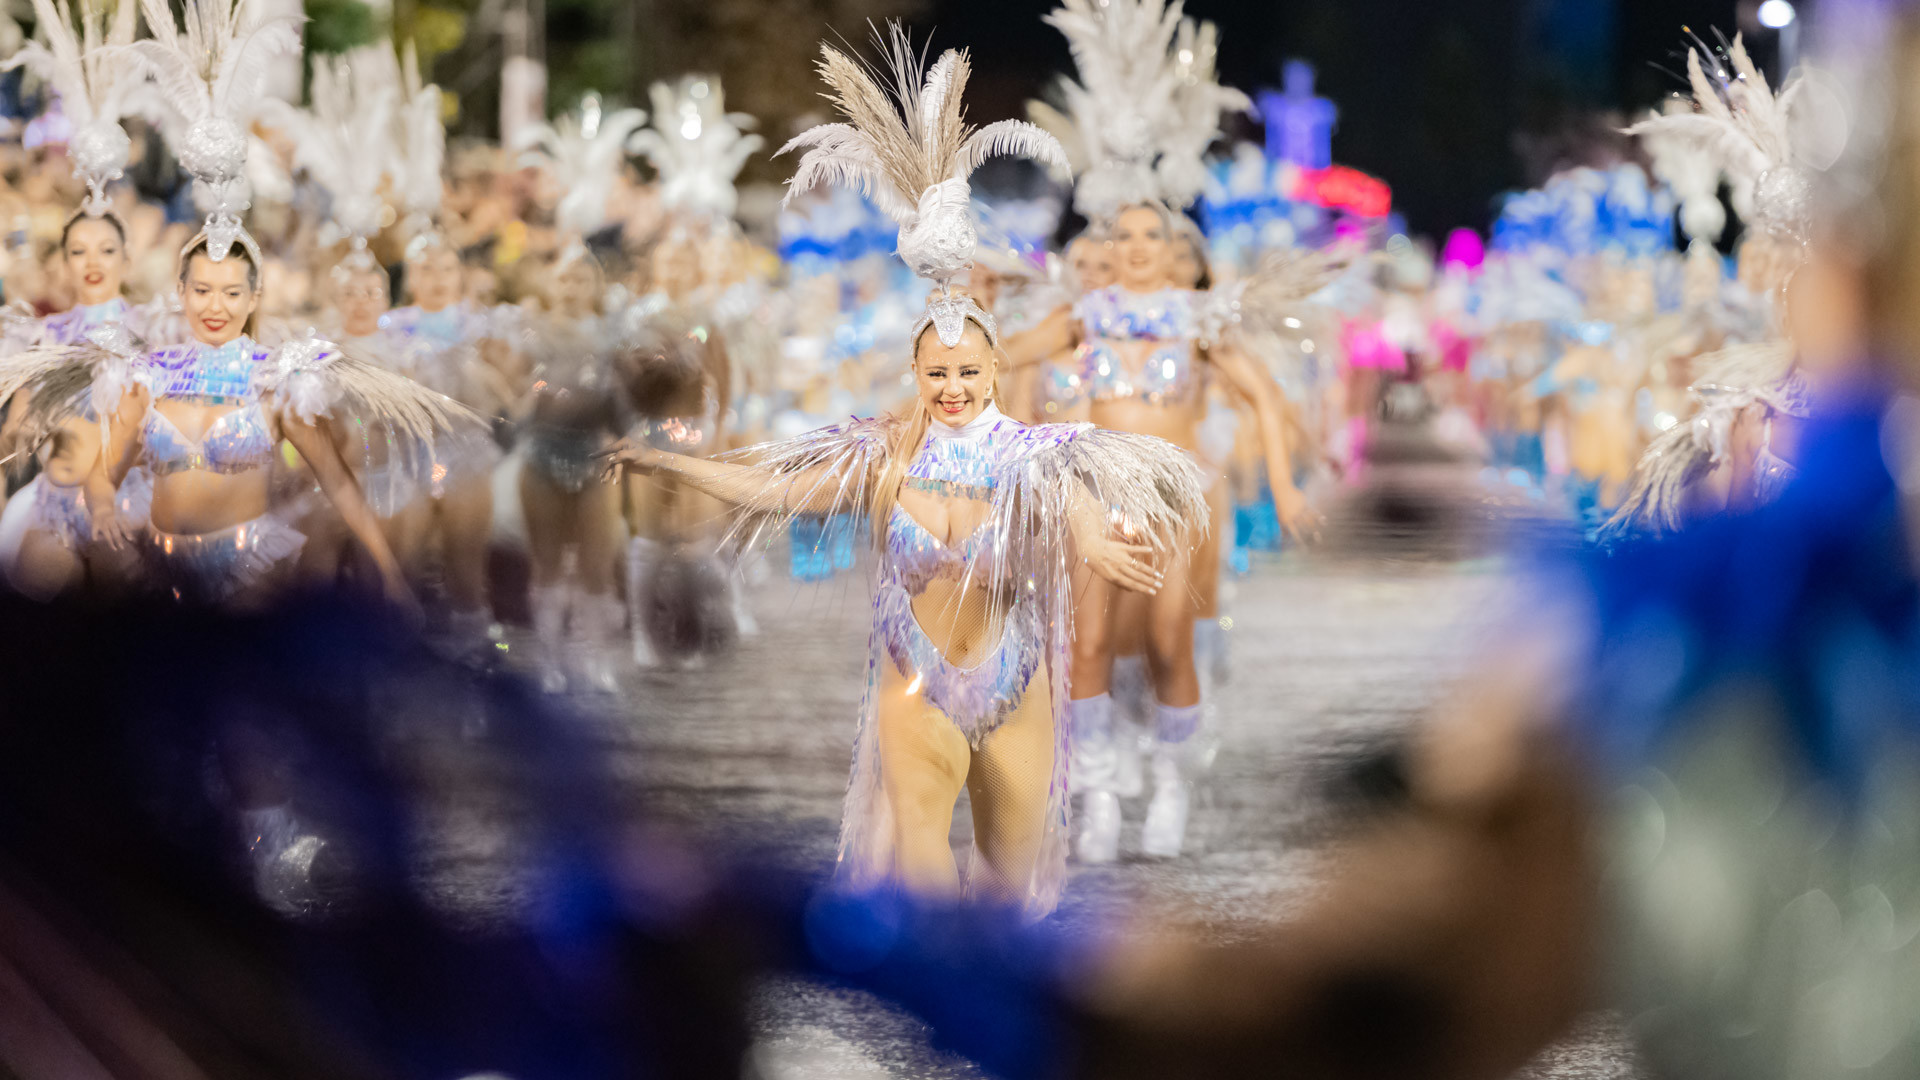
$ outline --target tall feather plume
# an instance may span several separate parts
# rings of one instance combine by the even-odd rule
[[[716,76],[688,75],[672,84],[660,82],[651,86],[652,126],[634,133],[628,149],[645,157],[660,174],[662,204],[672,211],[730,219],[738,206],[734,181],[748,158],[765,144],[761,136],[745,133],[755,122],[749,115],[725,112],[722,89]]]
[[[1161,155],[1155,167],[1163,202],[1182,210],[1201,196],[1209,177],[1204,156],[1220,134],[1220,117],[1225,112],[1252,113],[1253,101],[1243,92],[1220,84],[1217,77],[1217,31],[1211,22],[1197,23],[1190,19],[1181,22],[1174,47],[1173,66],[1177,79],[1160,143]]]
[[[1106,221],[1128,204],[1159,199],[1163,193],[1154,168],[1178,115],[1175,105],[1184,77],[1172,45],[1183,21],[1180,0],[1062,0],[1062,6],[1043,18],[1066,37],[1079,79],[1062,78],[1053,91],[1063,108],[1055,111],[1074,125],[1087,162],[1075,195],[1075,208],[1092,220]],[[1207,120],[1208,143],[1217,124],[1217,115]]]
[[[142,7],[153,37],[124,47],[152,77],[160,102],[172,116],[161,126],[179,162],[198,182],[197,191],[209,209],[205,232],[211,257],[223,259],[233,243],[241,242],[258,261],[257,246],[241,225],[239,214],[249,206],[245,172],[248,144],[245,126],[262,100],[266,77],[274,57],[299,54],[298,16],[258,17],[251,0],[183,0],[183,29],[176,24],[167,0],[142,0]]]
[[[275,99],[263,104],[263,119],[290,134],[295,149],[293,163],[330,194],[330,218],[341,233],[362,243],[379,231],[384,206],[380,188],[399,171],[392,137],[399,90],[398,71],[391,49],[383,43],[360,47],[341,56],[314,56],[308,108],[301,109]]]
[[[985,161],[998,156],[1023,156],[1060,171],[1069,168],[1064,148],[1044,130],[1024,121],[1002,121],[977,130],[966,123],[963,97],[971,67],[965,51],[948,50],[928,69],[897,22],[878,43],[883,63],[878,70],[867,68],[828,45],[823,45],[819,71],[847,122],[817,126],[790,140],[778,153],[805,150],[787,193],[787,200],[824,182],[858,188],[901,225],[899,253],[917,273],[944,284],[968,265],[976,239],[967,209],[971,195],[966,179]]]
[[[523,159],[547,169],[564,193],[556,209],[556,222],[563,231],[577,238],[587,236],[605,226],[613,184],[625,159],[626,148],[633,135],[646,121],[646,112],[633,107],[604,112],[596,95],[587,97],[578,112],[561,117],[555,123],[532,126],[512,149],[522,153]]]
[[[100,215],[108,209],[105,186],[122,175],[130,154],[130,142],[120,125],[121,117],[136,106],[144,80],[143,70],[123,51],[136,34],[138,10],[132,0],[120,0],[108,24],[94,0],[82,0],[77,29],[68,0],[33,0],[43,42],[27,42],[0,70],[24,66],[54,87],[75,130],[69,149],[76,175],[88,184],[87,212]]]
[[[446,144],[441,88],[423,81],[414,44],[409,40],[401,53],[401,77],[396,137],[397,190],[403,210],[416,218],[415,227],[424,228],[438,212],[444,193],[443,175]]]
[[[1738,35],[1722,56],[1712,54],[1703,43],[1688,49],[1688,80],[1692,110],[1653,116],[1627,129],[1627,133],[1692,145],[1717,161],[1733,191],[1736,210],[1769,230],[1804,237],[1806,180],[1797,167],[1789,110],[1804,86],[1805,74],[1797,74],[1777,98]]]

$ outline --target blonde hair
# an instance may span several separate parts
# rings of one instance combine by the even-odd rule
[[[926,439],[934,419],[917,387],[913,402],[906,417],[895,416],[896,424],[889,440],[886,463],[873,489],[868,508],[873,540],[877,550],[885,547],[891,515],[910,466]],[[1003,396],[999,378],[1010,366],[1001,350],[988,339],[994,367],[990,402],[997,402]],[[912,367],[917,370],[919,345],[934,328],[928,325],[912,344],[913,354]],[[983,338],[988,338],[985,327],[969,318],[969,323],[979,329]]]

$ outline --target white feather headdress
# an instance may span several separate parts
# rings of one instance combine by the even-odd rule
[[[1155,169],[1162,199],[1173,209],[1185,209],[1201,196],[1210,178],[1205,161],[1206,152],[1220,134],[1220,116],[1226,112],[1251,113],[1255,105],[1242,91],[1220,84],[1217,77],[1217,32],[1213,23],[1182,20],[1174,45],[1173,66],[1177,79],[1160,145],[1161,154]]]
[[[414,44],[409,40],[401,54],[401,83],[397,117],[397,169],[396,186],[401,206],[412,219],[411,227],[417,232],[429,229],[440,208],[444,192],[444,170],[446,154],[446,136],[440,87],[423,81]]]
[[[605,112],[597,94],[585,97],[578,113],[565,115],[554,123],[531,126],[512,149],[523,154],[523,160],[546,167],[564,192],[555,210],[557,227],[577,240],[591,234],[606,225],[608,203],[631,137],[646,121],[646,112],[634,107]]]
[[[1074,197],[1075,209],[1092,221],[1107,222],[1125,206],[1161,199],[1163,189],[1155,168],[1183,80],[1172,46],[1181,26],[1181,2],[1162,0],[1066,0],[1044,19],[1067,38],[1079,79],[1062,78],[1056,87],[1065,112],[1035,101],[1028,110],[1037,123],[1076,146],[1076,163],[1082,172]],[[1217,109],[1207,121],[1208,143],[1217,125]]]
[[[259,247],[242,225],[239,214],[249,207],[244,173],[249,140],[244,125],[258,105],[274,58],[300,52],[297,16],[258,17],[251,0],[183,0],[185,32],[176,25],[167,0],[141,0],[152,37],[126,47],[145,64],[171,117],[163,129],[177,159],[203,189],[210,208],[203,233],[189,242],[188,251],[204,237],[210,259],[223,260],[235,242],[240,242],[259,265]]]
[[[1026,121],[1004,120],[976,130],[965,122],[963,95],[971,67],[965,50],[948,50],[927,69],[899,24],[892,24],[882,45],[884,71],[872,71],[824,43],[818,69],[847,122],[817,125],[791,140],[778,153],[806,150],[788,187],[787,200],[822,183],[837,183],[859,189],[900,225],[896,251],[912,270],[942,287],[913,333],[915,340],[930,320],[944,345],[955,346],[970,318],[997,341],[994,321],[969,298],[951,294],[951,282],[969,266],[978,239],[970,215],[971,191],[967,178],[984,162],[996,156],[1023,156],[1062,171],[1068,167],[1065,152],[1054,137]]]
[[[265,104],[263,119],[290,134],[294,146],[293,163],[330,194],[330,222],[361,251],[369,238],[380,230],[385,206],[380,188],[397,170],[394,140],[386,135],[394,130],[398,91],[398,72],[391,49],[383,43],[358,48],[340,56],[314,56],[308,108],[301,109],[275,99]]]
[[[134,41],[139,13],[134,0],[119,0],[108,23],[93,0],[81,0],[78,35],[68,0],[33,0],[37,21],[45,42],[27,42],[4,66],[5,70],[23,65],[54,87],[75,130],[68,146],[75,176],[85,181],[89,191],[81,209],[92,217],[109,212],[106,186],[122,176],[129,159],[130,141],[119,120],[134,108],[146,73],[120,49]]]
[[[628,149],[647,158],[660,175],[660,200],[667,210],[729,220],[738,206],[734,181],[750,156],[765,144],[760,136],[746,133],[756,122],[747,114],[725,112],[719,78],[706,75],[688,75],[671,84],[657,81],[651,88],[652,126],[634,133]]]
[[[1692,110],[1651,117],[1628,129],[1629,133],[1690,143],[1715,158],[1733,190],[1736,209],[1764,231],[1804,242],[1811,224],[1812,181],[1808,166],[1822,167],[1829,162],[1812,160],[1796,146],[1794,112],[1809,95],[1806,73],[1795,74],[1777,97],[1737,36],[1723,56],[1712,54],[1704,45],[1688,50],[1688,73]]]

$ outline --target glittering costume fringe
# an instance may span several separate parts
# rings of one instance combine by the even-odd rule
[[[978,585],[991,595],[1037,605],[1038,644],[1048,668],[1055,743],[1044,836],[1031,878],[1018,889],[1027,915],[1038,918],[1054,910],[1063,888],[1069,843],[1067,678],[1071,634],[1070,513],[1088,494],[1108,511],[1111,525],[1161,549],[1174,550],[1208,522],[1207,504],[1198,468],[1188,454],[1157,438],[1095,428],[1087,423],[1015,429],[996,467],[987,517],[972,537],[957,596]],[[732,535],[747,544],[779,536],[794,517],[863,513],[885,462],[895,421],[866,419],[723,455],[721,459],[755,467],[721,488],[747,512]],[[871,886],[886,882],[893,873],[895,824],[881,773],[877,731],[877,696],[884,664],[894,663],[884,621],[877,611],[868,649],[867,679],[839,845],[839,874],[849,884]],[[984,724],[962,726],[976,746],[995,729]],[[971,867],[987,866],[976,847]]]
[[[1741,412],[1755,403],[1789,415],[1805,415],[1804,385],[1793,369],[1795,354],[1791,344],[1782,340],[1734,346],[1699,358],[1701,375],[1691,386],[1692,395],[1702,403],[1696,415],[1655,436],[1644,452],[1620,506],[1601,529],[1602,539],[1617,540],[1638,529],[1648,529],[1657,533],[1675,531],[1684,524],[1688,491],[1728,454],[1730,434]]]

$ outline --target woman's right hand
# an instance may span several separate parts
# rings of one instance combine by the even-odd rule
[[[605,451],[605,474],[612,479],[623,470],[644,473],[650,473],[662,466],[670,454],[656,449],[646,443],[623,439]]]
[[[129,545],[133,538],[129,521],[111,504],[95,508],[90,515],[93,540],[104,543],[110,550],[121,550]]]

